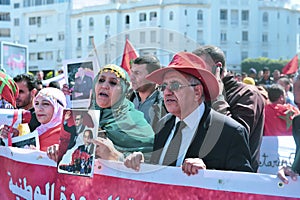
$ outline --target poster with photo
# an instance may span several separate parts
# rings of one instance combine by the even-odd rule
[[[36,131],[31,132],[33,133],[29,133],[21,136],[15,137],[12,138],[12,146],[15,147],[29,149],[33,149],[40,150],[40,146],[38,132]],[[7,139],[3,139],[3,141],[7,147],[8,143]]]
[[[60,138],[59,158],[58,165],[58,172],[62,173],[75,175],[93,177],[95,154],[95,145],[91,141],[92,139],[97,137],[99,123],[100,111],[98,110],[76,109],[64,109],[62,127]]]
[[[90,58],[81,59],[67,60],[63,62],[66,82],[68,84],[69,88],[72,92],[71,96],[70,97],[70,107],[73,108],[88,108],[90,101],[91,94],[92,92],[93,82],[95,75],[99,70],[99,69],[98,65],[97,65],[94,57],[88,57]]]

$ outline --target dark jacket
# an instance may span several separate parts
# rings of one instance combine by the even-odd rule
[[[253,172],[251,165],[251,157],[249,148],[248,143],[248,134],[246,129],[241,125],[234,120],[227,116],[225,116],[211,109],[207,106],[205,106],[205,111],[192,141],[184,158],[198,158],[200,148],[207,133],[208,128],[212,122],[217,119],[215,117],[223,119],[223,125],[219,124],[220,129],[221,133],[216,143],[210,152],[206,156],[202,158],[208,170],[209,169],[225,170],[242,171]],[[151,158],[151,163],[156,164],[158,163],[162,152],[162,150],[175,123],[175,116],[172,116],[164,125],[164,127],[155,135],[154,146],[154,151]]]
[[[233,118],[247,129],[249,134],[249,145],[251,153],[251,159],[252,167],[256,173],[258,169],[259,165],[260,152],[260,148],[262,140],[264,123],[264,100],[256,86],[248,85],[236,81],[233,76],[223,77],[224,89],[224,99],[220,99],[212,103],[212,108],[217,111]]]

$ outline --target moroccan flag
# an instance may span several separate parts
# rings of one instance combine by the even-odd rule
[[[135,50],[134,48],[128,39],[126,39],[126,41],[123,54],[122,60],[121,67],[127,71],[129,74],[130,72],[130,67],[131,61],[138,57],[138,55]]]
[[[288,62],[286,66],[282,69],[282,73],[285,74],[293,74],[297,72],[298,68],[298,55],[297,55],[289,62]]]

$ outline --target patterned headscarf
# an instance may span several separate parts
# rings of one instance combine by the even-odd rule
[[[49,88],[45,88],[41,89],[34,99],[33,102],[34,102],[36,98],[42,97],[50,102],[53,107],[54,107],[54,111],[51,119],[48,123],[44,124],[42,124],[38,127],[35,129],[37,130],[39,135],[41,135],[47,131],[47,130],[56,126],[62,123],[63,113],[63,109],[66,108],[66,98],[63,92],[60,90],[56,88],[48,87]]]
[[[135,109],[133,103],[129,101],[126,97],[130,84],[130,80],[129,76],[126,71],[117,65],[110,64],[103,67],[96,76],[94,80],[94,84],[91,104],[90,108],[100,110],[101,114],[100,115],[99,127],[107,131],[107,136],[113,143],[116,149],[124,153],[129,152],[137,151],[148,152],[152,152],[153,145],[154,133],[151,126],[147,122],[144,118],[143,113]],[[122,93],[119,101],[114,104],[111,108],[101,108],[96,104],[95,84],[97,83],[99,76],[104,72],[110,72],[115,74],[120,80],[121,85],[122,89]]]
[[[19,93],[19,89],[17,85],[12,78],[8,75],[1,71],[0,72],[0,93],[3,99],[9,103],[15,108],[16,108],[16,99]]]

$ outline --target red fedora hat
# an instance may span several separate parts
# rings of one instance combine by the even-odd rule
[[[172,60],[167,67],[156,70],[146,76],[147,79],[158,84],[162,84],[165,73],[169,71],[174,70],[188,74],[193,76],[200,80],[204,88],[205,101],[206,100],[212,100],[216,99],[219,94],[219,85],[217,80],[213,74],[210,71],[206,70],[206,64],[201,58],[194,54],[186,52],[180,52],[176,54],[175,54]]]

